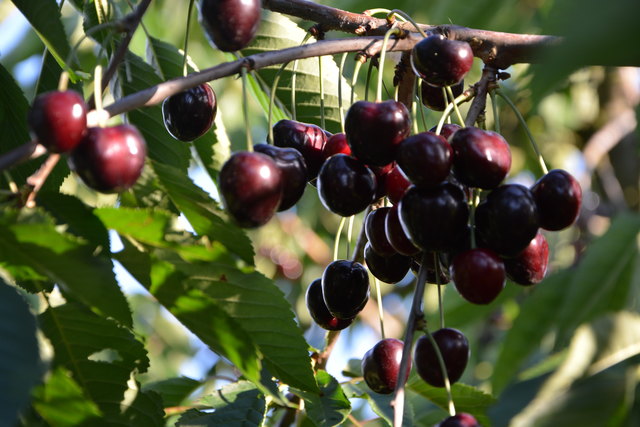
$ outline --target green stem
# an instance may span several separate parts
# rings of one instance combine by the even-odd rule
[[[420,114],[423,127],[423,128],[426,132],[427,129],[426,119],[425,116],[424,111],[424,107],[422,91],[423,80],[421,78],[417,77],[416,78],[417,82],[416,86],[418,91],[418,95],[420,108]]]
[[[364,100],[368,102],[369,94],[369,90],[371,78],[373,68],[373,61],[369,61],[367,73],[365,83],[365,89]],[[378,72],[380,71],[379,69]]]
[[[438,294],[438,303],[440,322],[440,328],[445,328],[444,317],[444,313],[442,293],[440,279],[440,271],[439,266],[440,262],[439,260],[438,253],[434,251],[434,266],[435,270],[436,282]]]
[[[474,250],[477,246],[475,224],[475,215],[476,207],[478,206],[480,197],[480,191],[478,188],[474,188],[472,194],[472,200],[469,220],[470,224],[471,236],[471,246]]]
[[[417,115],[417,101],[415,96],[413,96],[412,99],[411,111],[413,128],[413,133],[415,134],[419,133]],[[397,98],[396,96],[396,100],[397,102]]]
[[[398,15],[403,18],[407,21],[414,25],[416,29],[422,36],[426,38],[428,36],[411,17],[403,11],[398,9],[394,9],[390,12],[397,15]]]
[[[282,64],[275,77],[272,85],[268,110],[268,130],[269,128],[268,142],[272,145],[274,142],[273,130],[272,121],[273,107],[275,103],[276,94],[279,81],[286,67],[288,66],[289,62],[285,62],[287,63]]]
[[[502,98],[510,107],[514,112],[525,131],[529,139],[533,149],[537,157],[540,166],[544,174],[548,173],[547,167],[540,150],[527,124],[524,118],[515,105],[508,96],[506,96],[501,90],[495,90],[496,94]]]
[[[247,151],[252,152],[253,150],[253,142],[251,133],[251,129],[249,120],[248,105],[248,97],[247,93],[248,79],[246,66],[241,68],[242,85],[243,107],[243,113],[246,132],[246,137]]]
[[[188,49],[188,43],[190,31],[190,26],[193,6],[194,4],[194,0],[190,0],[189,2],[186,26],[184,43],[183,56],[183,76],[186,76],[188,73],[187,61],[188,53],[187,55]]]
[[[455,98],[453,94],[452,90],[450,86],[446,86],[446,91],[449,96],[450,102],[453,104],[456,115],[460,123],[463,128],[465,127],[464,119],[463,119],[458,107],[457,103],[455,102]]]
[[[441,371],[443,375],[444,382],[448,397],[448,407],[450,415],[453,416],[456,414],[455,406],[453,400],[451,389],[451,384],[449,380],[448,375],[443,357],[441,353],[440,349],[432,335],[425,326],[424,330],[426,335],[430,341],[435,351]]]
[[[342,86],[343,72],[344,66],[348,53],[346,52],[342,54],[341,60],[339,65],[338,86],[338,103],[341,122],[341,127],[342,133],[345,133],[344,122],[344,112],[342,94]]]
[[[355,217],[353,214],[350,218],[349,216],[349,222],[347,232],[347,258],[349,257],[351,241],[352,241],[353,229]]]
[[[489,94],[491,98],[492,107],[494,122],[494,126],[495,132],[500,133],[501,133],[499,117],[499,110],[497,107],[497,102],[496,97],[494,91],[490,91]]]
[[[333,257],[334,261],[338,260],[339,252],[339,244],[342,232],[343,229],[346,222],[346,217],[342,217],[337,231],[336,234],[334,244],[334,250]]]
[[[382,302],[382,298],[381,294],[380,283],[377,278],[374,278],[374,281],[376,289],[376,294],[379,313],[379,319],[380,325],[381,337],[384,341],[385,337],[384,320],[384,312]]]
[[[293,64],[291,82],[291,104],[292,120],[296,120],[296,79],[298,64],[299,60],[297,58]],[[307,33],[300,44],[303,45],[312,37],[311,33]]]
[[[351,87],[352,87],[351,98],[351,104],[353,104],[355,100],[356,86],[357,80],[363,61],[362,57],[356,57],[356,62],[352,78],[352,82]]]
[[[322,70],[322,58],[320,55],[318,58],[319,81],[320,97],[320,109],[321,127],[323,130],[326,128],[325,123],[324,96],[323,73]]]
[[[372,17],[378,14],[383,14],[388,15],[392,13],[393,12],[389,9],[383,8],[373,8],[375,9],[370,9],[366,11],[365,11],[367,15],[372,16]]]
[[[447,118],[453,110],[454,106],[464,101],[468,100],[468,96],[464,93],[459,96],[452,102],[447,105],[438,124],[436,131],[439,135]]]
[[[391,35],[400,35],[401,31],[397,28],[393,28],[385,33],[382,45],[380,55],[379,65],[378,82],[376,94],[376,102],[381,102],[382,98],[382,85],[383,79],[384,63],[388,42]]]

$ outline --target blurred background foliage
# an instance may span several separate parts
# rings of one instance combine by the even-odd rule
[[[494,394],[498,401],[489,412],[493,425],[537,425],[630,426],[640,424],[638,345],[640,338],[640,321],[637,315],[640,279],[638,210],[640,206],[640,148],[637,124],[640,83],[639,69],[606,66],[613,60],[628,58],[636,63],[638,34],[634,20],[640,15],[638,1],[627,0],[571,2],[557,0],[397,1],[328,0],[319,2],[355,12],[381,7],[402,9],[419,22],[431,24],[456,24],[481,29],[520,33],[569,35],[570,49],[537,66],[517,65],[507,70],[512,77],[502,83],[503,89],[517,104],[541,147],[549,168],[565,168],[580,180],[583,190],[583,209],[578,224],[565,231],[547,234],[551,250],[549,279],[532,289],[509,284],[498,300],[489,306],[473,306],[462,300],[451,286],[444,288],[446,325],[462,330],[469,337],[473,356],[461,381]],[[304,291],[330,261],[339,218],[321,207],[314,188],[310,187],[295,209],[283,213],[261,229],[249,233],[255,246],[257,267],[284,291],[311,346],[322,347],[324,332],[312,323],[304,303]],[[139,379],[143,384],[181,375],[208,381],[194,394],[177,404],[188,404],[237,375],[232,366],[206,348],[121,270],[119,280],[128,291],[136,332],[144,338],[151,363],[149,371]],[[29,101],[35,95],[45,46],[25,22],[10,0],[0,0],[0,62],[17,80]],[[240,80],[230,77],[212,82],[219,101],[217,128],[218,154],[243,148],[246,130],[241,112]],[[377,308],[373,298],[354,325],[343,333],[327,370],[341,381],[350,359],[359,359],[379,338]],[[512,147],[514,161],[509,180],[529,185],[542,176],[524,131],[507,104],[498,102],[501,131]],[[183,45],[188,1],[154,0],[143,20],[145,32],[179,49]],[[381,285],[387,336],[402,338],[413,288],[411,276],[399,285]],[[189,54],[200,70],[227,61],[231,58],[211,48],[195,19],[191,23]],[[251,100],[251,131],[256,142],[264,141],[268,133],[264,97],[257,88]],[[100,45],[88,39],[78,44],[79,71],[91,74],[98,55],[103,66],[107,61]],[[67,1],[61,9],[65,31],[73,47],[83,35],[82,16]],[[439,421],[445,411],[420,399],[419,386],[408,395],[415,402],[415,424]],[[190,172],[196,183],[216,196],[215,187],[200,163],[192,161]],[[291,113],[288,75],[280,82],[278,118]],[[425,302],[429,323],[437,323],[437,299],[435,287],[428,287]],[[132,41],[130,50],[144,58],[149,46],[142,28]],[[374,417],[367,404],[354,403],[354,417],[360,420]],[[113,0],[111,12],[118,17],[132,10],[125,0]],[[259,73],[256,88],[273,80],[274,69]],[[299,108],[304,121],[319,123],[319,114]],[[481,64],[477,61],[465,84],[473,84],[480,76]],[[438,122],[439,114],[425,110],[427,129]],[[360,75],[357,98],[363,98],[367,64]],[[354,63],[349,55],[343,76],[350,82]],[[385,65],[385,79],[390,88],[393,54]],[[305,33],[301,30],[273,43],[301,43],[292,35]],[[339,115],[334,111],[331,131],[337,131]],[[490,129],[495,118],[488,107],[487,124]],[[309,103],[318,97],[312,81]],[[317,69],[317,60],[309,60],[308,69]],[[347,242],[343,239],[340,254],[347,254]],[[358,231],[363,217],[357,216],[354,234]],[[328,39],[346,36],[329,32]],[[266,34],[266,40],[271,42],[276,34]],[[312,24],[299,22],[304,30]],[[334,75],[323,78],[336,82]],[[113,199],[93,202],[113,203]]]

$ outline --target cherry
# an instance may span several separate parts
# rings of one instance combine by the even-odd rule
[[[448,39],[440,34],[432,34],[416,44],[412,50],[411,57],[411,62],[414,72],[429,84],[436,86],[450,86],[459,83],[469,71],[473,63],[473,52],[470,46],[467,42]]]
[[[411,182],[407,178],[399,167],[396,164],[385,176],[383,182],[384,193],[392,203],[396,204],[400,201],[407,189],[411,186]]]
[[[333,316],[328,310],[324,301],[322,290],[322,280],[319,278],[312,282],[307,289],[305,299],[307,308],[314,322],[326,330],[336,331],[344,329],[350,325],[353,322],[354,318],[348,319],[339,319]]]
[[[495,252],[489,249],[481,248],[474,248],[461,253],[455,256],[450,269],[453,282],[460,295],[468,301],[475,304],[488,304],[494,300],[504,288],[506,279],[505,267],[502,261]]]
[[[366,264],[373,276],[382,281],[391,284],[399,282],[404,278],[409,270],[412,260],[411,258],[397,253],[387,256],[380,255],[375,251],[368,241],[364,249],[364,257]]]
[[[423,81],[421,87],[422,103],[426,107],[436,111],[444,111],[447,105],[450,101],[443,92],[443,88],[431,85]],[[452,91],[454,98],[462,94],[464,87],[464,80],[462,80],[457,84],[451,86]]]
[[[440,135],[442,136],[449,141],[449,140],[453,134],[463,128],[459,125],[455,124],[444,124],[441,130]],[[434,133],[435,133],[437,129],[437,126],[435,126],[429,130]]]
[[[264,154],[257,152],[240,151],[235,153],[223,164],[219,176],[219,186],[221,198],[228,212],[238,225],[247,228],[254,228],[265,224],[272,218],[279,206],[283,195],[282,173],[272,158]]]
[[[369,277],[367,271],[362,264],[354,261],[342,260],[337,260],[328,265],[325,269],[322,278],[322,292],[325,303],[330,313],[338,319],[352,319],[363,309],[367,302],[369,297]]]
[[[476,208],[475,222],[477,235],[483,246],[492,249],[500,255],[506,257],[515,256],[521,251],[525,249],[536,235],[539,223],[537,207],[533,196],[529,189],[519,184],[502,185],[488,194],[487,198]]]
[[[367,167],[356,159],[344,154],[336,154],[326,160],[319,173],[317,184],[320,200],[327,209],[339,215],[347,217],[362,211],[374,201],[376,192],[376,179],[374,173]]]
[[[245,48],[254,38],[260,22],[261,14],[261,0],[200,0],[200,22],[211,42],[219,49],[226,52],[233,52]]]
[[[164,100],[162,106],[162,110],[165,127],[170,134],[176,139],[182,141],[192,141],[206,133],[211,127],[216,114],[217,106],[215,94],[213,90],[206,82],[202,84],[171,96]]]
[[[579,183],[572,175],[563,170],[557,169],[550,171],[538,180],[531,190],[537,204],[540,217],[540,226],[547,230],[555,231],[563,229],[574,223],[579,213],[582,199],[582,191]]]
[[[378,255],[385,256],[390,256],[396,253],[389,241],[385,229],[385,222],[390,209],[389,207],[382,207],[370,212],[365,219],[364,225],[366,236],[372,248]]]
[[[304,159],[300,152],[292,148],[283,148],[265,144],[256,144],[253,149],[268,156],[274,160],[282,175],[282,182],[283,194],[278,211],[283,211],[289,209],[299,201],[303,194],[306,186],[307,178],[307,171]]]
[[[397,206],[393,206],[388,212],[385,219],[385,231],[387,239],[394,250],[401,255],[410,256],[416,256],[421,250],[414,245],[406,234],[401,225]]]
[[[365,381],[370,389],[375,392],[381,394],[391,394],[395,390],[397,383],[404,344],[401,340],[390,338],[381,340],[377,343],[369,350],[365,354],[362,360],[362,370]],[[408,378],[411,367],[410,359],[406,372],[406,377]]]
[[[466,367],[470,355],[468,339],[459,331],[452,328],[444,328],[436,331],[431,334],[435,341],[439,349],[443,359],[449,381],[452,384],[458,381],[462,375]],[[419,376],[426,382],[435,387],[444,387],[445,383],[435,349],[428,336],[421,336],[416,342],[414,353],[414,362]]]
[[[328,138],[322,150],[322,154],[325,159],[335,154],[343,153],[341,154],[351,155],[351,149],[347,142],[346,135],[343,133],[337,133]]]
[[[400,202],[399,207],[400,219],[403,229],[416,246],[426,251],[446,251],[452,248],[459,235],[464,232],[468,219],[469,209],[462,190],[450,183],[444,182],[433,188],[420,188],[413,186],[409,188]]]
[[[436,271],[433,253],[430,253],[428,257],[425,265],[426,273],[426,283],[445,285],[450,282],[450,278],[446,271],[448,271],[439,260],[438,269],[439,274],[436,276]],[[418,276],[422,261],[422,253],[420,255],[413,257],[411,268],[416,277]]]
[[[81,95],[73,90],[66,91],[55,91],[44,93],[36,97],[28,113],[27,120],[30,130],[36,140],[51,152],[60,153],[70,151],[79,144],[87,129],[87,123],[86,119],[87,107]]]
[[[382,102],[358,101],[350,107],[345,118],[345,134],[354,156],[366,164],[372,166],[383,166],[394,161],[397,145],[411,133],[411,121],[409,112],[403,104],[392,100]]]
[[[456,415],[448,417],[441,422],[435,427],[480,427],[480,425],[475,418],[471,415],[467,413],[457,413]]]
[[[445,138],[434,133],[428,132],[423,132],[407,138],[399,144],[397,152],[397,164],[413,184],[423,187],[434,186],[440,183],[446,179],[450,172],[452,159],[452,151],[451,147]]]
[[[452,135],[450,142],[453,149],[453,169],[456,176],[466,186],[490,189],[497,187],[508,174],[511,166],[511,155],[509,145],[501,135],[495,132],[472,127],[468,127],[459,130]]]
[[[507,258],[503,259],[507,277],[514,282],[521,285],[530,285],[540,283],[544,278],[547,270],[549,255],[549,247],[547,242],[542,233],[538,232],[525,249],[513,258]]]
[[[280,120],[274,125],[273,129],[274,145],[281,147],[287,147],[294,148],[301,152],[305,160],[307,166],[308,180],[310,181],[316,178],[325,158],[323,151],[325,145],[328,137],[324,130],[315,125],[303,123],[291,120]]]
[[[87,186],[104,193],[113,193],[125,191],[134,185],[141,174],[143,169],[146,155],[146,144],[142,136],[134,126],[124,124],[113,127],[101,128],[97,127],[89,128],[80,142],[72,151],[68,160],[70,169],[76,172]]]

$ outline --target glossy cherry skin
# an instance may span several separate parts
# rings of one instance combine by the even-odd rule
[[[354,318],[350,319],[339,319],[335,317],[330,313],[325,304],[322,292],[322,279],[315,279],[309,286],[306,291],[305,300],[307,308],[314,322],[322,328],[327,330],[336,331],[344,329],[353,323]]]
[[[343,260],[338,260],[333,262],[326,267],[322,277],[322,290],[323,296],[326,306],[332,315],[339,319],[352,319],[363,309],[367,302],[369,297],[369,277],[367,271],[362,264],[353,261]]]
[[[471,47],[467,42],[454,40],[450,40],[439,34],[433,34],[418,42],[414,47],[411,54],[411,62],[414,72],[429,84],[440,87],[454,85],[460,82],[470,70],[473,63],[473,53]]]
[[[226,161],[221,169],[219,177],[219,190],[224,205],[229,214],[239,226],[246,228],[254,228],[266,224],[273,216],[279,207],[283,194],[282,173],[272,158],[264,154],[257,152],[240,151],[235,153]]]
[[[452,328],[443,328],[432,333],[444,361],[449,382],[452,384],[458,381],[462,375],[466,367],[470,353],[468,339],[459,331]],[[416,342],[414,353],[414,363],[419,376],[426,382],[435,387],[444,387],[445,383],[435,350],[428,336],[421,336]]]
[[[449,103],[448,94],[445,98],[443,91],[443,87],[439,87],[431,85],[423,81],[421,88],[422,101],[423,105],[435,111],[444,111]],[[457,84],[451,86],[454,97],[456,97],[462,94],[464,87],[464,80],[462,80]]]
[[[515,283],[522,285],[532,285],[541,282],[545,277],[548,265],[549,255],[549,245],[542,233],[538,232],[525,249],[513,258],[507,258],[503,259],[507,276],[511,280]]]
[[[430,252],[426,259],[425,270],[426,268],[426,283],[445,285],[450,282],[450,278],[448,274],[448,271],[439,260],[437,272],[435,266],[434,254]],[[419,271],[423,260],[422,254],[413,257],[411,268],[416,277],[419,275]]]
[[[214,91],[206,82],[204,84],[191,88],[167,98],[163,101],[162,110],[165,127],[170,134],[176,139],[182,141],[192,141],[206,133],[211,127],[217,111],[217,103]]]
[[[325,159],[335,154],[343,154],[350,155],[352,154],[351,149],[347,142],[346,135],[343,133],[337,133],[328,138],[323,148],[322,153]]]
[[[281,147],[288,147],[296,149],[302,153],[307,167],[308,179],[310,181],[316,178],[325,158],[323,153],[323,149],[327,141],[328,136],[321,128],[315,125],[303,123],[291,120],[280,120],[273,126],[274,145]]]
[[[372,166],[384,166],[394,161],[397,147],[411,132],[411,121],[409,112],[403,104],[390,99],[389,101],[379,102],[358,101],[350,107],[345,118],[345,134],[354,156],[366,164]]]
[[[499,294],[505,286],[506,278],[505,268],[502,261],[496,253],[489,249],[483,248],[475,248],[461,253],[455,256],[450,269],[452,280],[457,290],[463,298],[472,303],[485,305],[491,303]]]
[[[460,182],[467,186],[485,189],[491,189],[496,187],[502,182],[509,172],[511,165],[511,154],[509,146],[505,139],[499,134],[495,132],[472,127],[457,130],[450,140],[453,151],[453,170]]]
[[[477,421],[472,415],[465,413],[457,413],[456,415],[448,417],[438,424],[436,427],[480,427],[480,425]]]
[[[413,244],[405,232],[401,225],[397,206],[394,206],[389,209],[385,219],[385,233],[388,241],[393,249],[399,254],[407,256],[414,256],[420,253],[420,249]]]
[[[396,387],[404,345],[402,341],[392,338],[388,338],[380,341],[367,351],[362,360],[362,370],[365,381],[370,389],[375,392],[381,394],[389,394],[393,393]],[[408,378],[411,367],[411,360],[409,360],[406,376]]]
[[[445,182],[433,188],[420,188],[413,186],[406,192],[399,205],[400,221],[405,232],[416,246],[425,251],[447,251],[451,249],[456,239],[464,230],[467,225],[469,210],[464,194],[459,188],[449,183]]]
[[[398,204],[406,191],[412,184],[397,165],[388,172],[384,179],[384,193],[393,204]]]
[[[317,187],[320,200],[327,209],[339,215],[347,217],[362,211],[375,200],[377,182],[374,173],[367,167],[355,158],[342,154],[337,154],[326,160],[318,175]]]
[[[423,132],[411,136],[402,141],[398,148],[396,160],[398,165],[413,184],[420,187],[429,187],[436,186],[447,178],[450,172],[453,155],[451,147],[445,138],[430,132]]]
[[[367,266],[374,277],[386,283],[393,284],[402,280],[406,275],[411,267],[412,258],[397,253],[387,256],[383,256],[374,251],[369,241],[366,243],[364,251],[364,258]]]
[[[134,126],[124,124],[115,127],[99,128],[88,128],[82,140],[70,154],[68,161],[70,169],[77,173],[86,185],[102,193],[115,193],[124,191],[130,188],[135,184],[142,172],[144,165],[147,150],[145,140]]]
[[[87,129],[87,107],[81,95],[74,90],[47,92],[36,97],[28,113],[27,120],[30,131],[35,138],[41,144],[51,152],[60,153],[70,151],[79,144]]]
[[[533,196],[529,189],[519,184],[510,184],[501,186],[491,192],[484,201],[480,203],[476,210],[475,220],[477,237],[482,246],[490,248],[503,257],[510,257],[515,256],[527,247],[538,231],[539,224],[537,207]]]
[[[456,132],[463,128],[459,125],[455,124],[444,124],[441,130],[440,135],[442,136],[449,141],[452,135]],[[435,126],[429,130],[434,133],[435,133],[437,129],[437,126]]]
[[[219,49],[226,52],[233,52],[244,48],[253,40],[259,26],[261,15],[261,0],[200,0],[200,22],[211,42]]]
[[[381,207],[370,212],[365,219],[364,225],[366,236],[373,250],[378,254],[382,256],[390,256],[396,253],[389,241],[385,229],[385,224],[387,215],[390,211],[390,207]]]
[[[539,179],[531,189],[537,204],[540,217],[540,226],[547,230],[555,231],[563,229],[573,224],[577,218],[579,213],[582,199],[582,191],[579,183],[572,175],[563,170],[557,169],[550,171],[545,175]]]
[[[281,172],[282,176],[282,184],[283,194],[278,211],[283,211],[288,209],[295,205],[301,198],[306,187],[307,179],[307,171],[304,159],[300,152],[292,148],[283,148],[265,144],[256,144],[253,149],[272,158]]]

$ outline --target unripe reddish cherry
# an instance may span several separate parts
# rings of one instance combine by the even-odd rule
[[[406,191],[411,185],[411,183],[402,171],[398,165],[396,165],[386,174],[383,181],[384,189],[384,193],[393,204],[398,204]]]
[[[81,95],[74,90],[47,92],[36,97],[28,113],[27,120],[31,132],[37,140],[51,152],[60,153],[70,151],[79,144],[87,129],[87,107]]]

